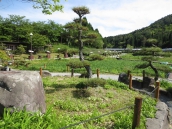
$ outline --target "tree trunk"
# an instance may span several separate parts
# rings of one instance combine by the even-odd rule
[[[153,69],[155,73],[155,77],[154,80],[157,81],[159,77],[158,70],[153,66],[151,61],[149,61],[149,66]]]
[[[86,66],[85,67],[85,68],[87,72],[87,77],[90,78],[92,77],[92,71],[90,66],[88,65]]]
[[[81,38],[82,34],[82,30],[81,29],[78,31],[78,35],[79,49],[79,57],[80,61],[84,61],[83,50],[82,52],[83,48],[83,43]],[[87,72],[87,77],[90,78],[92,77],[92,71],[90,67],[91,66],[84,66]],[[79,15],[79,20],[81,27],[82,25],[82,17],[83,16]]]
[[[79,57],[80,61],[83,61],[84,60],[83,51],[82,53],[83,47],[83,43],[81,39],[82,31],[83,30],[79,30],[78,34],[79,48]]]

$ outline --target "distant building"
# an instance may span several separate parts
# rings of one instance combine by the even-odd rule
[[[16,42],[4,41],[0,41],[0,45],[2,43],[5,47],[5,49],[16,50],[19,45],[27,46],[27,48],[29,48],[29,44],[27,43]]]

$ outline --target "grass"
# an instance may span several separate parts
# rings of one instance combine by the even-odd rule
[[[94,88],[89,86],[87,89],[76,89],[75,86],[79,83],[88,80],[84,78],[71,77],[44,77],[43,80],[44,87],[46,95],[46,102],[48,111],[43,115],[37,114],[30,115],[30,113],[24,111],[16,112],[12,115],[7,112],[7,114],[4,118],[0,119],[0,127],[8,129],[14,128],[31,129],[36,127],[38,129],[52,129],[56,128],[59,129],[81,121],[91,119],[93,120],[70,127],[70,129],[106,129],[104,128],[113,129],[111,128],[119,129],[123,128],[130,129],[132,125],[133,111],[135,97],[142,97],[143,101],[141,117],[141,123],[139,129],[146,129],[145,124],[146,118],[154,118],[156,110],[155,108],[156,102],[154,99],[135,91],[129,90],[127,86],[122,83],[112,80],[107,80],[105,85],[102,87],[99,86]],[[142,75],[142,70],[136,69],[133,67],[140,62],[141,57],[135,57],[128,54],[123,56],[123,60],[118,60],[109,57],[104,60],[100,61],[91,61],[90,64],[94,74],[98,68],[100,73],[107,73],[118,74],[122,72],[132,71],[132,75]],[[52,72],[67,72],[66,64],[68,63],[69,59],[51,59],[47,59],[27,61],[29,63],[28,67],[20,65],[17,69],[28,70],[39,70],[42,66],[43,70],[48,70]],[[93,119],[98,116],[109,113],[110,112],[115,112],[105,116],[97,119]],[[146,69],[148,75],[153,75],[153,71]],[[75,69],[75,72],[81,72],[85,69]],[[161,72],[161,77],[165,76],[165,74]],[[125,110],[117,111],[122,108],[125,108]],[[163,82],[164,87],[166,86],[166,82]],[[55,52],[52,57],[56,56]],[[16,66],[13,67],[16,68]]]
[[[156,101],[152,98],[146,96],[134,91],[128,89],[128,87],[124,84],[116,81],[110,80],[106,80],[106,84],[102,87],[99,86],[95,88],[89,87],[86,89],[76,89],[75,87],[78,83],[88,80],[84,78],[70,77],[44,77],[43,80],[46,96],[46,103],[48,111],[44,115],[40,115],[39,113],[32,114],[25,111],[15,112],[12,114],[9,112],[5,115],[3,119],[0,119],[0,128],[11,129],[19,128],[24,129],[52,129],[56,128],[59,129],[70,126],[69,129],[113,129],[111,128],[119,129],[121,128],[130,129],[132,125],[133,114],[133,110],[135,97],[140,97],[144,98],[143,105],[142,104],[141,123],[138,129],[145,129],[145,121],[147,117],[152,118],[155,116],[156,108],[155,110]],[[79,124],[75,124],[82,121],[89,120],[87,119],[92,119],[92,120],[85,122]],[[126,110],[118,110],[124,108]],[[103,115],[107,113],[109,115]],[[94,119],[96,117],[100,118]],[[73,124],[76,126],[71,126]]]
[[[68,116],[67,119],[71,118],[75,120],[74,122],[68,123],[69,125],[77,122],[89,119],[95,117],[126,107],[134,104],[135,97],[141,97],[145,98],[148,97],[139,93],[129,90],[127,86],[121,83],[109,79],[104,87],[89,88],[85,90],[79,90],[75,88],[75,85],[85,80],[80,78],[72,77],[74,78],[62,77],[54,77],[49,79],[44,77],[44,83],[46,95],[46,101],[47,105],[53,105],[54,110],[59,114],[63,114]],[[95,129],[104,128],[131,128],[132,123],[133,111],[133,106],[127,109],[120,112],[113,113],[108,116],[103,117],[96,120],[90,121],[87,123],[83,124],[73,127],[74,128],[84,129],[91,128],[97,128]],[[145,128],[145,117],[153,118],[156,110],[154,107],[156,103],[154,99],[149,98],[143,101],[143,106],[144,110],[142,112],[141,125],[140,129]],[[145,111],[149,108],[149,112]],[[68,125],[63,125],[66,126]]]
[[[94,61],[90,61],[90,65],[93,72],[94,73],[96,73],[96,70],[99,69],[100,71],[100,73],[105,73],[118,74],[122,72],[127,73],[129,69],[133,75],[142,76],[142,73],[143,69],[136,69],[135,66],[143,62],[140,60],[137,61],[126,58],[123,60],[118,60],[115,58],[106,58],[106,59],[99,61],[98,60]],[[43,70],[48,70],[51,72],[67,72],[67,68],[66,64],[70,61],[68,60],[76,60],[78,61],[80,59],[40,59],[42,60],[38,60],[26,61],[30,63],[29,64],[27,68],[25,65],[21,65],[17,67],[15,66],[12,67],[23,70],[38,70],[41,68],[43,68]],[[154,76],[154,72],[151,68],[147,68],[145,69],[147,76]],[[82,73],[86,70],[84,69],[75,69],[74,72]],[[162,72],[158,72],[160,73],[160,77],[163,78],[165,77],[166,73]],[[154,65],[157,65],[162,67],[165,64],[154,63]]]

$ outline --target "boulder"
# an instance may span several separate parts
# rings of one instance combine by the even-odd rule
[[[167,79],[170,80],[172,80],[172,73],[168,73],[167,75]]]
[[[119,82],[124,82],[122,83],[128,84],[128,75],[125,73],[120,73],[118,79]]]
[[[149,77],[144,77],[143,80],[143,88],[150,88],[150,86],[154,86],[155,82],[155,80]]]
[[[53,75],[47,70],[43,70],[42,73],[42,77],[51,77]]]
[[[168,106],[163,102],[158,102],[156,108],[157,110],[155,118],[147,118],[146,121],[146,129],[169,129],[169,125],[168,114]]]
[[[45,113],[46,109],[45,98],[45,94],[43,86],[42,79],[38,72],[26,71],[1,71],[0,74],[0,115],[2,116],[5,107],[6,108],[10,108],[11,110],[15,109],[20,110],[26,109],[24,110],[32,112],[37,112],[39,111],[43,113]]]

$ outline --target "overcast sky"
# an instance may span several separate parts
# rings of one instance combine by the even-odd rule
[[[7,18],[9,14],[10,15],[15,15],[26,16],[26,19],[30,19],[30,21],[43,21],[52,20],[59,24],[65,25],[67,23],[72,21],[73,19],[78,17],[72,10],[73,7],[81,6],[85,6],[89,8],[90,10],[90,14],[86,15],[87,19],[92,25],[95,30],[97,28],[103,37],[114,36],[116,35],[129,33],[135,30],[140,29],[149,25],[157,20],[170,14],[172,14],[172,0],[70,0],[64,1],[66,0],[61,0],[61,2],[64,6],[64,8],[63,12],[56,12],[51,15],[46,15],[42,14],[41,10],[33,9],[32,7],[32,3],[24,2],[21,1],[23,0],[1,0],[0,5],[0,15],[5,18]]]

